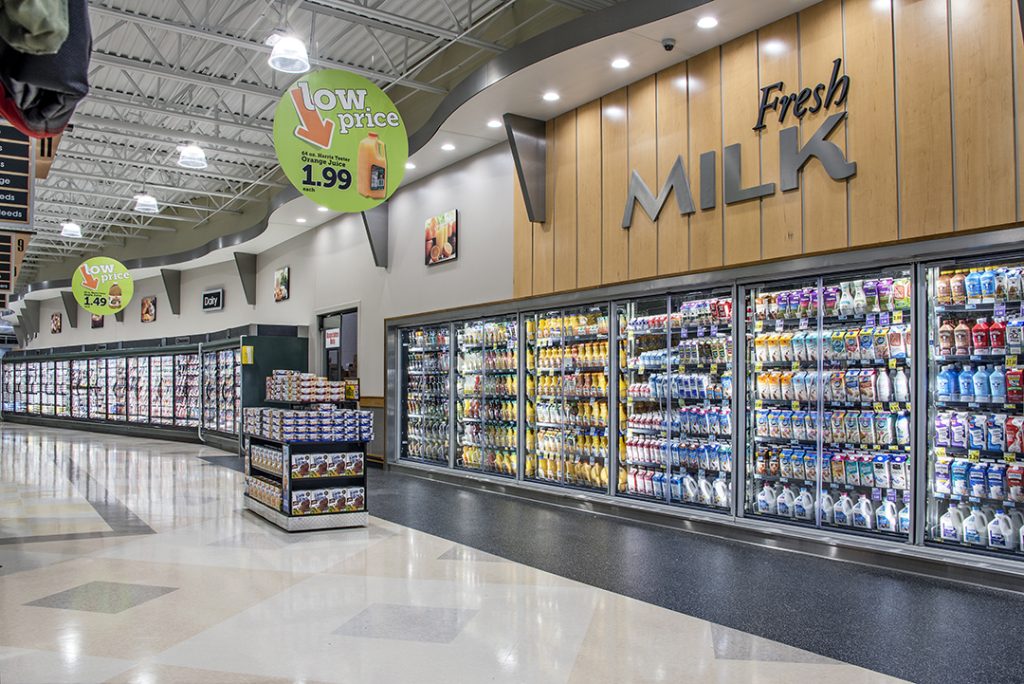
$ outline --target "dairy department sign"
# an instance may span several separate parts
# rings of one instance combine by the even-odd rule
[[[810,139],[801,146],[798,125],[779,130],[779,185],[783,192],[798,189],[802,168],[813,159],[817,159],[833,180],[842,181],[856,175],[856,162],[847,161],[843,151],[828,138],[848,114],[844,111],[829,115]],[[784,123],[790,113],[800,121],[807,114],[840,106],[847,99],[850,83],[849,75],[840,76],[841,58],[833,61],[832,73],[828,84],[820,83],[813,88],[805,88],[795,93],[785,94],[783,81],[762,87],[757,121],[753,127],[755,131],[765,128],[764,120],[770,112],[777,113],[779,124]],[[636,170],[632,171],[621,227],[627,229],[631,226],[634,204],[638,204],[652,221],[656,221],[670,194],[674,192],[680,215],[689,215],[697,212],[682,156],[678,156],[659,194],[655,197]],[[776,184],[772,182],[745,188],[741,184],[742,154],[740,144],[725,146],[723,153],[723,201],[727,205],[773,195],[776,191]],[[700,210],[711,210],[717,206],[717,151],[711,150],[699,156]]]

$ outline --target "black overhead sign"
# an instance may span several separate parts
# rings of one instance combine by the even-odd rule
[[[0,119],[0,225],[11,224],[23,226],[31,223],[31,195],[32,191],[31,168],[31,159],[32,149],[31,142],[27,136],[8,124],[5,119]],[[10,254],[10,248],[0,249],[4,254]],[[1,282],[0,289],[5,289]]]

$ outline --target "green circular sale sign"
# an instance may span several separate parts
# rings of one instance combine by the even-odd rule
[[[329,69],[312,72],[298,79],[286,91],[276,107],[274,118],[274,143],[278,159],[288,179],[298,190],[318,204],[334,211],[361,212],[376,206],[392,195],[402,180],[408,155],[408,136],[403,122],[394,104],[384,92],[369,80],[347,71]]]
[[[134,292],[133,278],[127,268],[117,260],[107,257],[94,257],[84,262],[77,268],[72,277],[72,291],[79,304],[88,312],[99,315],[110,315],[121,311],[130,301]]]

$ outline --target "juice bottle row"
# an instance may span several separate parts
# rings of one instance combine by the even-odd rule
[[[410,336],[408,340],[411,345],[415,347],[428,347],[447,346],[449,343],[449,337],[447,328],[438,328],[434,329],[420,329],[413,332]]]
[[[685,326],[713,325],[722,326],[729,326],[731,322],[733,306],[731,298],[713,298],[680,303],[678,311],[667,314],[659,314],[632,318],[627,325],[627,330],[640,333],[651,332],[663,332],[667,327],[673,330],[677,330]]]
[[[608,436],[596,435],[567,435],[556,429],[540,429],[535,436],[532,429],[527,431],[526,439],[528,452],[536,450],[549,456],[563,456],[567,458],[590,459],[605,458],[609,450]]]
[[[408,379],[407,392],[411,395],[425,394],[432,395],[448,395],[448,378],[441,376],[413,376]]]
[[[825,371],[821,375],[816,371],[763,371],[756,374],[756,397],[763,400],[813,402],[818,400],[819,377],[823,378],[821,385],[823,400],[828,403],[855,402],[910,402],[910,383],[906,373],[902,368],[888,371],[881,369],[870,369]]]
[[[495,452],[484,447],[472,446],[467,446],[462,448],[461,462],[464,467],[470,467],[510,475],[514,475],[516,471],[516,458],[514,454],[502,452]]]
[[[425,353],[410,353],[407,366],[409,371],[422,373],[448,372],[450,365],[449,357],[447,353],[424,352]]]
[[[515,350],[509,351],[465,352],[459,354],[458,368],[460,372],[477,372],[483,370],[515,370],[517,366],[517,356]]]
[[[1017,266],[987,266],[969,269],[949,270],[941,272],[936,282],[936,302],[940,305],[956,305],[993,303],[999,301],[1017,301],[1022,299],[1022,279],[1024,279],[1024,268]]]
[[[464,427],[462,444],[487,447],[497,447],[515,450],[517,444],[517,434],[515,428],[509,427],[498,427],[490,425],[470,424]]]
[[[603,314],[592,314],[560,317],[538,318],[536,325],[536,335],[538,339],[548,341],[581,336],[608,335],[608,316]],[[527,319],[526,326],[528,339],[533,337],[534,327],[533,319]]]
[[[517,390],[517,381],[516,376],[512,375],[496,377],[475,375],[459,378],[460,395],[477,396],[483,394],[489,397],[494,396],[516,396]]]
[[[955,495],[963,497],[975,497],[1024,503],[1024,464],[1013,463],[1008,465],[997,463],[971,462],[967,459],[939,457],[935,463],[933,482],[933,490],[936,494]]]
[[[973,402],[1011,403],[1024,401],[1024,369],[1014,368],[1006,370],[1000,365],[989,367],[985,365],[973,366],[967,364],[943,366],[936,378],[936,394],[939,401],[946,400]]]
[[[625,457],[625,461],[629,463],[656,464],[678,468],[710,470],[728,472],[732,471],[733,456],[731,444],[723,442],[702,442],[671,440],[647,437],[632,437],[625,440],[624,445],[620,442],[620,449]]]
[[[822,287],[822,315],[827,316],[842,316],[859,315],[909,309],[911,302],[911,282],[909,277],[853,280]],[[815,318],[818,314],[818,290],[814,287],[805,287],[780,292],[759,294],[754,299],[756,319]]]
[[[461,403],[461,414],[462,418],[480,419],[490,421],[517,421],[517,405],[514,400],[502,401],[482,401],[478,399],[463,399]]]
[[[416,435],[410,434],[408,443],[406,448],[406,452],[409,457],[443,462],[447,462],[448,458],[448,444],[438,441],[424,441]]]
[[[674,433],[701,436],[717,436],[730,435],[732,431],[731,408],[718,406],[704,407],[694,407],[690,406],[670,411],[656,411],[631,413],[627,424],[629,428],[670,430]]]
[[[813,362],[818,360],[820,341],[822,358],[827,361],[840,361],[859,360],[878,361],[909,358],[911,345],[911,331],[909,325],[893,325],[819,331],[814,330],[765,333],[756,335],[754,341],[755,361],[772,363]]]
[[[968,355],[1005,354],[1007,346],[1020,348],[1024,343],[1024,319],[1015,318],[1007,322],[999,318],[992,318],[990,324],[988,318],[942,319],[938,330],[938,354],[943,355]]]
[[[910,420],[908,411],[825,411],[822,415],[821,425],[823,442],[841,444],[895,445],[906,446],[910,445]],[[754,413],[755,423],[755,435],[760,438],[787,440],[813,440],[817,439],[818,417],[816,411],[803,411],[756,409]]]
[[[582,367],[607,367],[609,347],[607,341],[570,344],[563,347],[550,347],[538,349],[536,360],[537,369],[552,370],[561,369],[563,365],[567,368]]]
[[[669,365],[707,363],[730,363],[732,359],[732,338],[725,336],[680,340],[677,345],[671,349],[657,348],[640,352],[629,364],[632,369],[662,369]]]
[[[984,506],[969,507],[962,503],[950,505],[939,521],[939,535],[942,540],[1007,551],[1013,551],[1024,548],[1024,514],[1016,510],[1005,511]]]
[[[555,458],[541,457],[537,459],[528,458],[525,465],[527,477],[553,481],[560,481],[564,469],[567,482],[581,486],[600,488],[607,487],[609,476],[607,466],[598,460],[590,461],[574,461]]]
[[[500,346],[515,342],[517,338],[517,325],[514,321],[507,322],[490,322],[483,324],[469,325],[457,331],[457,341],[460,346],[482,345],[487,347]]]
[[[697,373],[651,374],[646,383],[634,383],[629,386],[627,393],[630,398],[656,400],[670,398],[720,400],[729,400],[732,396],[732,375],[729,371],[719,374]]]
[[[564,395],[572,397],[606,397],[608,392],[608,379],[606,374],[602,372],[592,372],[590,373],[577,373],[565,375],[539,376],[536,381],[537,391],[540,396],[559,396]]]
[[[589,427],[604,428],[608,426],[608,407],[606,402],[575,401],[564,403],[557,401],[553,402],[538,402],[535,411],[535,417],[538,422],[556,424],[574,427]],[[529,404],[527,414],[528,421],[533,422],[530,418]]]
[[[935,446],[1009,453],[1021,453],[1024,449],[1024,417],[1001,414],[985,414],[951,411],[937,412],[933,420]]]

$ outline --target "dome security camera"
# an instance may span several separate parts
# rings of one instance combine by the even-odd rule
[[[663,38],[661,43],[665,51],[669,52],[673,50],[676,44],[676,40],[673,38]]]

